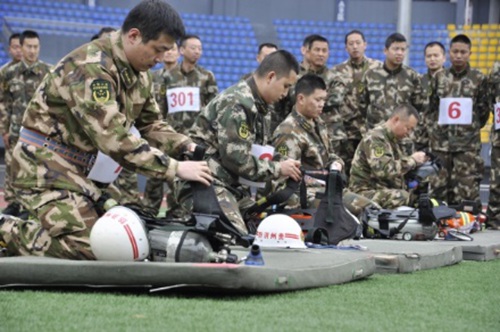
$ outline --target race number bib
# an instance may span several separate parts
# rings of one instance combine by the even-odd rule
[[[95,162],[87,177],[92,180],[97,181],[103,183],[111,183],[116,180],[120,173],[123,168],[111,158],[107,155],[99,151],[96,158]],[[139,138],[142,137],[137,129],[133,125],[128,132]]]
[[[252,144],[251,154],[259,159],[264,160],[272,160],[274,153],[274,147],[268,145],[264,146],[255,144]],[[239,183],[246,185],[251,187],[264,188],[266,184],[265,182],[254,182],[244,178],[240,176],[239,179]]]
[[[499,130],[500,128],[500,102],[494,105],[494,125],[495,130]]]
[[[197,87],[180,87],[178,88],[168,89],[166,93],[168,104],[168,113],[187,112],[200,112],[200,89]]]
[[[472,125],[472,98],[441,98],[439,108],[439,116],[438,125]]]

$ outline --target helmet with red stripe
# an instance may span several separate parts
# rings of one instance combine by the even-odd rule
[[[90,240],[92,251],[98,260],[117,261],[140,261],[145,259],[149,256],[150,248],[146,229],[143,222],[137,214],[129,208],[121,206],[115,206],[108,211],[101,217],[97,220],[90,233]]]
[[[262,247],[291,248],[306,248],[304,242],[304,238],[301,227],[299,225],[294,219],[287,215],[283,214],[274,214],[265,218],[258,226],[254,243]]]

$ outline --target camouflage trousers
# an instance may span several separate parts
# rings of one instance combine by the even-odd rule
[[[182,195],[183,185],[180,180],[176,179],[173,184],[174,189],[172,190],[170,185],[165,186],[165,181],[153,178],[149,178],[146,183],[144,191],[144,197],[143,204],[145,209],[149,212],[154,215],[158,215],[160,211],[161,205],[166,191],[167,210],[168,208],[167,214],[171,214],[175,211],[180,208],[179,203],[179,196]]]
[[[493,146],[491,150],[491,160],[490,179],[489,200],[488,205],[488,209],[487,213],[490,220],[489,223],[496,226],[500,226],[500,147]]]
[[[450,152],[432,151],[436,156],[440,158],[443,166],[439,174],[430,181],[431,185],[430,196],[436,199],[444,201],[451,205],[455,205],[459,204],[464,200],[480,201],[479,191],[479,187],[484,171],[484,162],[479,152],[480,151]]]
[[[136,204],[141,202],[141,200],[138,189],[138,181],[137,174],[131,171],[123,168],[118,177],[107,189],[107,191],[111,196],[113,198],[122,205],[125,205],[130,203],[134,203]]]
[[[43,191],[25,190],[21,193],[17,192],[20,202],[35,216],[36,220],[22,220],[18,218],[5,215],[0,223],[0,241],[5,243],[8,256],[30,255],[82,260],[91,260],[96,259],[91,250],[89,237],[91,228],[98,219],[98,215],[94,208],[94,203],[86,196],[65,190],[49,190]],[[38,205],[32,206],[35,201]]]
[[[352,162],[356,149],[360,142],[360,139],[350,139],[343,141],[341,145],[338,150],[334,150],[334,151],[344,162],[344,172],[348,178],[350,174],[350,170],[352,165]]]
[[[10,144],[10,148],[5,148],[5,152],[4,157],[5,163],[4,186],[4,200],[9,204],[15,201],[15,197],[14,190],[12,186],[11,168],[12,160],[12,153],[14,145]]]
[[[391,189],[385,188],[387,189],[368,190],[359,192],[357,194],[365,197],[375,202],[385,209],[393,209],[397,208],[401,206],[411,206],[414,200],[411,196],[410,192],[403,189]]]

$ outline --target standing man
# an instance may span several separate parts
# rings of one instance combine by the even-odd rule
[[[441,159],[443,166],[436,180],[431,184],[431,193],[434,198],[442,200],[454,205],[459,204],[464,200],[475,200],[480,204],[479,187],[484,171],[484,162],[480,154],[481,149],[480,130],[486,123],[491,112],[487,100],[487,81],[485,76],[478,70],[470,68],[469,59],[471,52],[471,40],[466,36],[462,34],[456,36],[451,40],[449,52],[451,67],[438,73],[435,78],[437,83],[430,99],[428,119],[429,146],[433,153]]]
[[[444,70],[444,64],[446,60],[446,53],[444,45],[437,41],[432,41],[425,46],[424,51],[425,62],[428,70],[427,73],[421,76],[422,94],[423,105],[421,113],[421,119],[415,131],[416,145],[420,148],[428,148],[429,144],[428,139],[429,135],[427,131],[432,125],[429,121],[429,110],[429,105],[430,97],[435,87],[435,77],[437,73]]]
[[[60,60],[42,82],[26,110],[20,138],[14,149],[12,167],[19,170],[12,181],[21,204],[37,219],[27,221],[3,215],[0,221],[0,242],[6,249],[7,255],[31,255],[75,259],[95,259],[89,240],[90,231],[104,209],[101,197],[105,184],[113,181],[112,175],[99,182],[92,180],[91,174],[104,175],[106,170],[117,169],[110,160],[102,165],[92,163],[99,151],[109,156],[121,165],[135,172],[172,182],[176,176],[208,185],[212,179],[206,162],[179,162],[168,155],[178,156],[187,149],[193,151],[195,146],[188,137],[177,133],[164,121],[152,94],[152,78],[149,70],[162,59],[163,55],[184,32],[184,26],[178,13],[168,4],[159,0],[144,0],[135,6],[126,17],[121,29],[108,38],[99,39],[76,49]],[[142,139],[130,132],[134,124]]]
[[[43,78],[50,71],[50,65],[39,60],[40,48],[40,40],[37,32],[30,30],[24,30],[20,36],[20,40],[22,55],[22,60],[4,71],[3,99],[0,103],[0,113],[7,113],[7,122],[9,125],[5,138],[5,160],[6,164],[5,181],[5,198],[9,205],[2,213],[16,216],[20,215],[20,211],[21,207],[14,194],[14,190],[12,187],[12,174],[18,173],[18,169],[12,167],[12,155],[13,149],[19,138],[19,134],[24,113],[27,106]]]
[[[278,50],[278,48],[275,44],[266,42],[259,45],[258,50],[258,52],[256,58],[257,63],[260,64],[265,57],[270,54]],[[246,80],[252,76],[253,72],[251,72],[242,76],[241,80]]]
[[[400,141],[409,135],[416,125],[419,119],[419,114],[413,106],[406,104],[397,106],[388,120],[371,130],[364,136],[357,149],[353,160],[349,188],[353,192],[371,199],[386,209],[393,209],[405,205],[411,205],[413,200],[403,175],[426,161],[425,152],[419,151],[407,156],[400,146]]]
[[[494,118],[491,135],[491,159],[490,182],[490,187],[488,209],[487,213],[488,217],[487,226],[492,229],[500,230],[500,62],[497,61],[494,65],[488,78],[489,92],[488,104],[492,110]]]
[[[163,199],[165,182],[161,180],[153,178],[147,178],[144,190],[144,200],[142,200],[143,209],[152,215],[158,215]],[[153,73],[154,88],[157,101],[166,95],[165,86],[162,82],[164,76],[168,74],[172,69],[179,66],[178,59],[180,55],[177,43],[174,43],[172,48],[165,52],[163,58],[164,67],[161,69]],[[161,114],[165,120],[167,116],[166,111]],[[175,204],[174,203],[173,199],[169,205]]]
[[[353,157],[358,144],[361,140],[362,136],[366,131],[365,124],[365,119],[360,110],[358,91],[364,75],[369,69],[375,69],[383,66],[380,61],[366,57],[365,52],[367,44],[364,34],[358,30],[352,30],[345,35],[345,48],[350,57],[346,61],[333,67],[332,70],[335,73],[338,84],[334,84],[335,88],[333,94],[341,95],[343,101],[339,106],[339,111],[347,139],[341,144],[340,148],[337,152],[345,164],[345,174],[349,175]]]
[[[9,181],[8,169],[10,165],[11,156],[8,151],[8,145],[9,115],[8,110],[0,106],[0,135],[1,133],[4,145],[4,159],[6,167],[4,177],[4,198],[8,205],[2,212],[6,214],[15,215],[19,214],[19,206],[14,203],[14,196],[9,184],[10,180]],[[20,42],[20,33],[14,33],[9,38],[9,54],[12,60],[0,67],[0,105],[4,103],[4,89],[6,82],[4,78],[5,71],[12,66],[18,63],[22,58],[22,52]]]
[[[338,109],[339,106],[342,102],[342,98],[334,91],[339,89],[335,85],[339,84],[343,85],[343,83],[336,80],[333,71],[326,66],[329,56],[329,41],[321,35],[314,34],[308,36],[304,39],[301,51],[303,56],[303,60],[300,65],[299,78],[308,73],[315,74],[321,77],[327,86],[327,99],[321,117],[327,126],[332,147],[335,151],[339,151],[341,144],[345,141],[346,136]],[[283,120],[291,112],[295,102],[295,95],[293,89],[289,93],[288,98],[284,99],[285,104],[280,109],[280,114]]]
[[[195,35],[185,35],[180,41],[179,51],[183,58],[180,66],[173,68],[162,76],[164,87],[159,88],[161,92],[165,91],[166,95],[160,97],[160,108],[166,111],[168,119],[176,131],[186,134],[191,127],[199,113],[217,94],[218,90],[214,74],[197,64],[202,54],[202,43],[199,37]]]
[[[294,56],[286,50],[280,50],[266,56],[250,79],[241,81],[229,88],[212,100],[206,108],[202,110],[191,130],[193,140],[201,145],[206,145],[206,155],[210,169],[215,178],[214,184],[216,193],[222,209],[237,229],[245,235],[248,231],[242,216],[238,202],[251,197],[248,188],[240,183],[257,182],[265,182],[283,177],[290,177],[297,181],[301,178],[300,162],[292,159],[280,162],[260,158],[251,152],[269,143],[269,121],[267,105],[277,102],[287,94],[289,89],[297,81],[298,64]]]
[[[384,53],[386,57],[382,66],[367,70],[359,87],[360,100],[359,101],[360,109],[366,120],[366,129],[368,130],[373,128],[380,123],[386,121],[398,105],[403,104],[410,104],[420,112],[422,106],[421,93],[421,85],[418,73],[403,63],[407,50],[407,42],[405,37],[399,33],[393,33],[386,39]]]
[[[178,132],[186,135],[193,124],[200,111],[217,95],[218,90],[214,74],[197,64],[202,54],[202,43],[199,37],[195,35],[186,35],[180,41],[179,48],[180,53],[183,57],[181,64],[162,74],[162,76],[156,79],[160,84],[160,93],[157,99],[160,108],[166,115],[166,119],[174,128]],[[154,214],[159,211],[163,195],[163,183],[149,184],[148,189],[145,193],[144,205]],[[174,182],[174,186],[170,188],[167,194],[167,203],[169,210],[175,209],[178,204],[177,197],[178,185]],[[153,197],[148,196],[153,192]]]

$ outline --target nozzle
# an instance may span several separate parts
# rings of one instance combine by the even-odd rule
[[[259,245],[255,244],[251,246],[251,248],[250,252],[245,261],[245,265],[249,265],[260,266],[265,265],[264,262]]]

